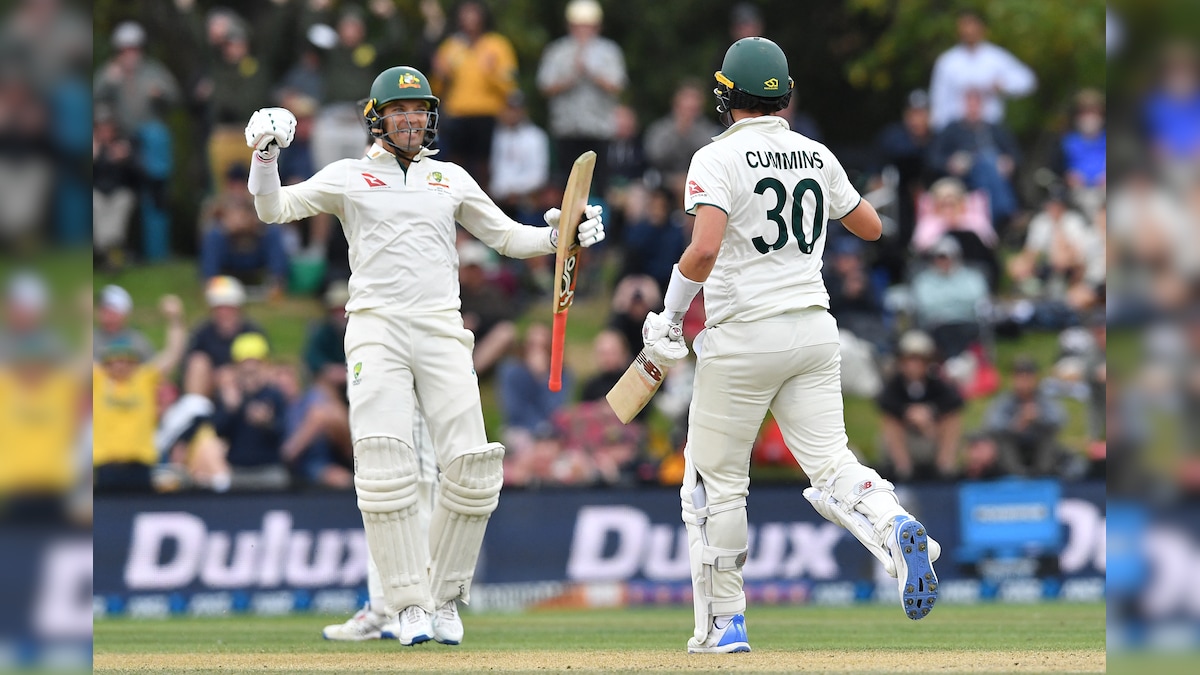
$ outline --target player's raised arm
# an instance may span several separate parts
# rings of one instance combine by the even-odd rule
[[[329,213],[342,218],[342,182],[332,167],[325,167],[310,179],[286,188],[282,187],[277,160],[281,149],[289,146],[294,138],[296,123],[295,115],[283,108],[262,108],[251,116],[245,131],[247,145],[254,149],[248,180],[248,188],[253,197],[258,218],[268,223],[292,222],[323,213]]]
[[[526,258],[555,253],[557,246],[558,221],[560,210],[556,208],[549,209],[543,216],[548,228],[526,226],[511,219],[499,208],[474,180],[467,176],[467,193],[456,214],[456,220],[481,241],[503,255],[514,258]],[[577,228],[577,242],[585,248],[595,245],[605,238],[602,209],[599,205],[585,207],[584,220]]]

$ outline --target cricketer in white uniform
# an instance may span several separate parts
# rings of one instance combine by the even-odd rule
[[[937,586],[931,562],[938,552],[922,525],[901,507],[890,484],[851,454],[845,432],[837,329],[820,272],[828,219],[840,220],[849,231],[866,240],[878,239],[882,226],[872,206],[861,199],[835,156],[823,145],[791,131],[785,120],[772,114],[787,107],[792,88],[785,54],[772,41],[754,36],[732,44],[717,75],[718,108],[728,129],[694,154],[688,175],[684,208],[696,216],[692,243],[681,257],[665,295],[665,313],[649,313],[642,331],[649,358],[666,366],[687,354],[686,344],[671,331],[703,286],[707,328],[694,341],[698,359],[685,455],[686,467],[681,493],[682,513],[689,538],[696,624],[688,652],[748,652],[742,571],[748,548],[746,509],[751,448],[768,409],[772,412],[792,452],[813,484],[804,494],[824,517],[849,529],[900,581],[901,604],[909,618],[922,619],[935,603]]]
[[[463,325],[460,308],[455,241],[455,222],[498,252],[517,259],[549,254],[556,251],[558,210],[552,209],[545,216],[550,228],[529,227],[508,219],[461,166],[433,159],[439,103],[422,72],[401,65],[384,71],[374,80],[364,114],[376,142],[362,159],[336,160],[302,183],[281,188],[276,159],[294,137],[295,117],[281,107],[256,111],[246,128],[247,143],[255,149],[248,183],[260,218],[266,222],[290,222],[326,212],[339,217],[348,242],[351,271],[346,338],[350,426],[354,444],[356,493],[371,556],[380,573],[388,616],[398,616],[397,637],[404,646],[432,640],[457,645],[464,635],[456,601],[469,602],[470,587],[488,518],[497,505],[502,482],[503,446],[486,438],[477,379],[472,367],[473,336]],[[417,401],[425,414],[441,474],[437,501],[427,528],[419,520],[418,467],[413,438],[413,409]],[[577,234],[580,245],[591,246],[604,238],[599,207],[588,207]]]

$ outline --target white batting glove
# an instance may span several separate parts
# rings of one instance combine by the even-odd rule
[[[647,357],[657,365],[664,368],[669,368],[688,355],[688,349],[683,337],[682,326],[678,323],[672,323],[662,314],[654,312],[649,312],[643,325],[642,333],[644,346]]]
[[[245,129],[245,136],[248,147],[254,148],[259,158],[265,161],[273,160],[278,154],[280,149],[288,147],[294,138],[297,122],[293,114],[285,108],[274,107],[260,109],[252,115]]]
[[[604,240],[605,234],[602,218],[602,205],[586,205],[583,214],[584,219],[577,229],[576,235],[577,243],[586,248]],[[561,214],[561,210],[557,208],[552,208],[544,213],[544,221],[556,232],[552,236],[552,242],[557,246],[557,231]]]

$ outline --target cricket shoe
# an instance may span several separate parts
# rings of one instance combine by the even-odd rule
[[[335,641],[364,641],[381,639],[382,635],[381,630],[387,622],[386,616],[372,611],[368,602],[356,614],[344,623],[326,626],[322,632],[324,639]]]
[[[930,613],[938,596],[938,581],[931,562],[938,557],[932,555],[930,540],[923,524],[910,516],[896,516],[892,532],[891,553],[896,567],[901,607],[910,619],[920,620]]]
[[[390,622],[381,629],[382,637],[388,639],[396,639],[404,646],[411,646],[432,640],[433,630],[430,614],[419,606],[413,605],[401,611],[395,621]]]
[[[711,628],[706,640],[700,644],[695,644],[695,637],[691,638],[688,643],[688,653],[728,653],[747,652],[751,651],[748,641],[744,615],[738,614],[732,617],[728,624],[723,628],[717,628],[715,624]]]
[[[452,599],[440,606],[435,612],[432,619],[433,633],[433,639],[439,643],[449,645],[457,645],[461,643],[464,633],[464,628],[458,610],[456,600]]]

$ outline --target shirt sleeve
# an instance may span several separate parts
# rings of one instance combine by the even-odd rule
[[[877,398],[876,403],[879,408],[885,415],[903,420],[904,413],[908,403],[907,399],[903,397],[899,394],[898,387],[895,382],[889,382],[884,388]]]
[[[556,248],[551,242],[549,228],[528,226],[512,220],[499,208],[466,171],[460,171],[467,193],[455,212],[455,220],[482,242],[503,255],[514,258],[527,258],[554,253]]]
[[[1008,51],[997,47],[1001,65],[1000,72],[1000,86],[1006,95],[1016,97],[1029,95],[1036,89],[1037,83],[1036,76],[1032,70]]]
[[[256,210],[260,219],[267,223],[281,223],[298,221],[322,213],[328,213],[336,216],[345,223],[343,203],[345,191],[345,173],[340,162],[335,162],[323,168],[310,178],[295,185],[285,186],[274,192],[256,195],[254,199]]]
[[[861,200],[861,196],[852,184],[846,172],[835,155],[826,148],[822,155],[825,162],[825,171],[830,192],[828,196],[828,218],[832,220],[839,220],[847,215],[857,207]]]
[[[705,204],[719,208],[728,214],[731,210],[732,196],[732,182],[716,152],[700,150],[694,154],[688,173],[684,201],[685,209],[688,214],[694,215],[698,206]]]
[[[562,42],[555,42],[548,47],[543,54],[537,74],[537,85],[539,89],[543,90],[561,85],[568,79],[571,67],[573,63],[572,59],[563,58]]]
[[[941,130],[949,121],[954,107],[951,99],[953,95],[952,87],[948,79],[948,53],[943,53],[935,62],[931,78],[929,95],[930,125],[935,130]]]

